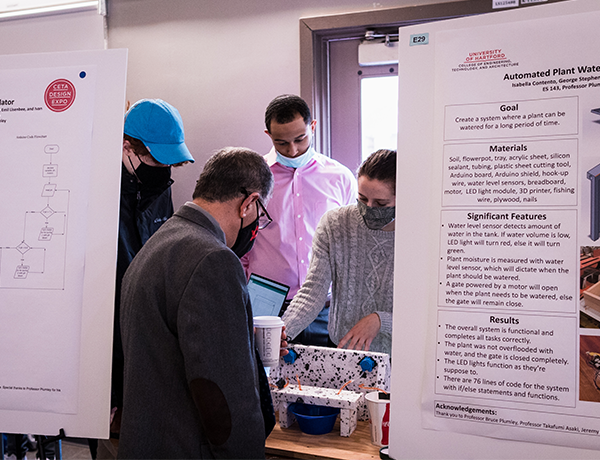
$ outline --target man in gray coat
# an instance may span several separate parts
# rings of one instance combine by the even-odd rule
[[[244,273],[237,255],[249,250],[258,231],[271,221],[263,207],[272,192],[273,177],[264,159],[254,151],[240,148],[227,148],[216,153],[207,163],[197,183],[192,202],[187,202],[151,237],[134,259],[124,277],[121,302],[121,325],[125,358],[123,413],[118,458],[264,458],[265,428],[259,398],[258,375],[263,372],[256,360],[251,307]]]

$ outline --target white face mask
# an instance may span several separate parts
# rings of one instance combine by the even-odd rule
[[[305,153],[297,157],[293,158],[286,157],[282,155],[276,151],[276,161],[282,165],[298,169],[306,165],[314,157],[315,151],[311,146]]]
[[[380,230],[395,219],[395,206],[377,207],[371,207],[359,200],[357,200],[357,204],[358,210],[368,228],[374,230]]]

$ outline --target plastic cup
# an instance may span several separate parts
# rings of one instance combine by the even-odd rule
[[[371,430],[371,439],[373,444],[380,447],[389,446],[389,427],[390,405],[390,399],[379,399],[379,392],[370,392],[365,395],[370,418]]]
[[[280,355],[280,348],[282,329],[284,322],[277,316],[258,316],[253,318],[255,330],[255,340],[263,366],[271,368],[278,366]]]

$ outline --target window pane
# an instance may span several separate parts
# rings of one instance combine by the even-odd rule
[[[397,146],[398,112],[398,76],[393,76],[362,78],[361,83],[361,123],[362,157],[363,162],[372,152],[383,148],[396,150]]]

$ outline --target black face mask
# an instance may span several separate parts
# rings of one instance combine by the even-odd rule
[[[140,165],[134,170],[134,174],[138,180],[144,187],[151,188],[158,188],[162,187],[170,181],[171,177],[171,166],[163,167],[156,167],[148,165],[140,160]]]
[[[241,223],[239,232],[235,242],[231,249],[240,259],[253,248],[254,241],[258,233],[259,218],[249,225],[245,227],[242,227],[243,223],[243,219],[241,219]]]

